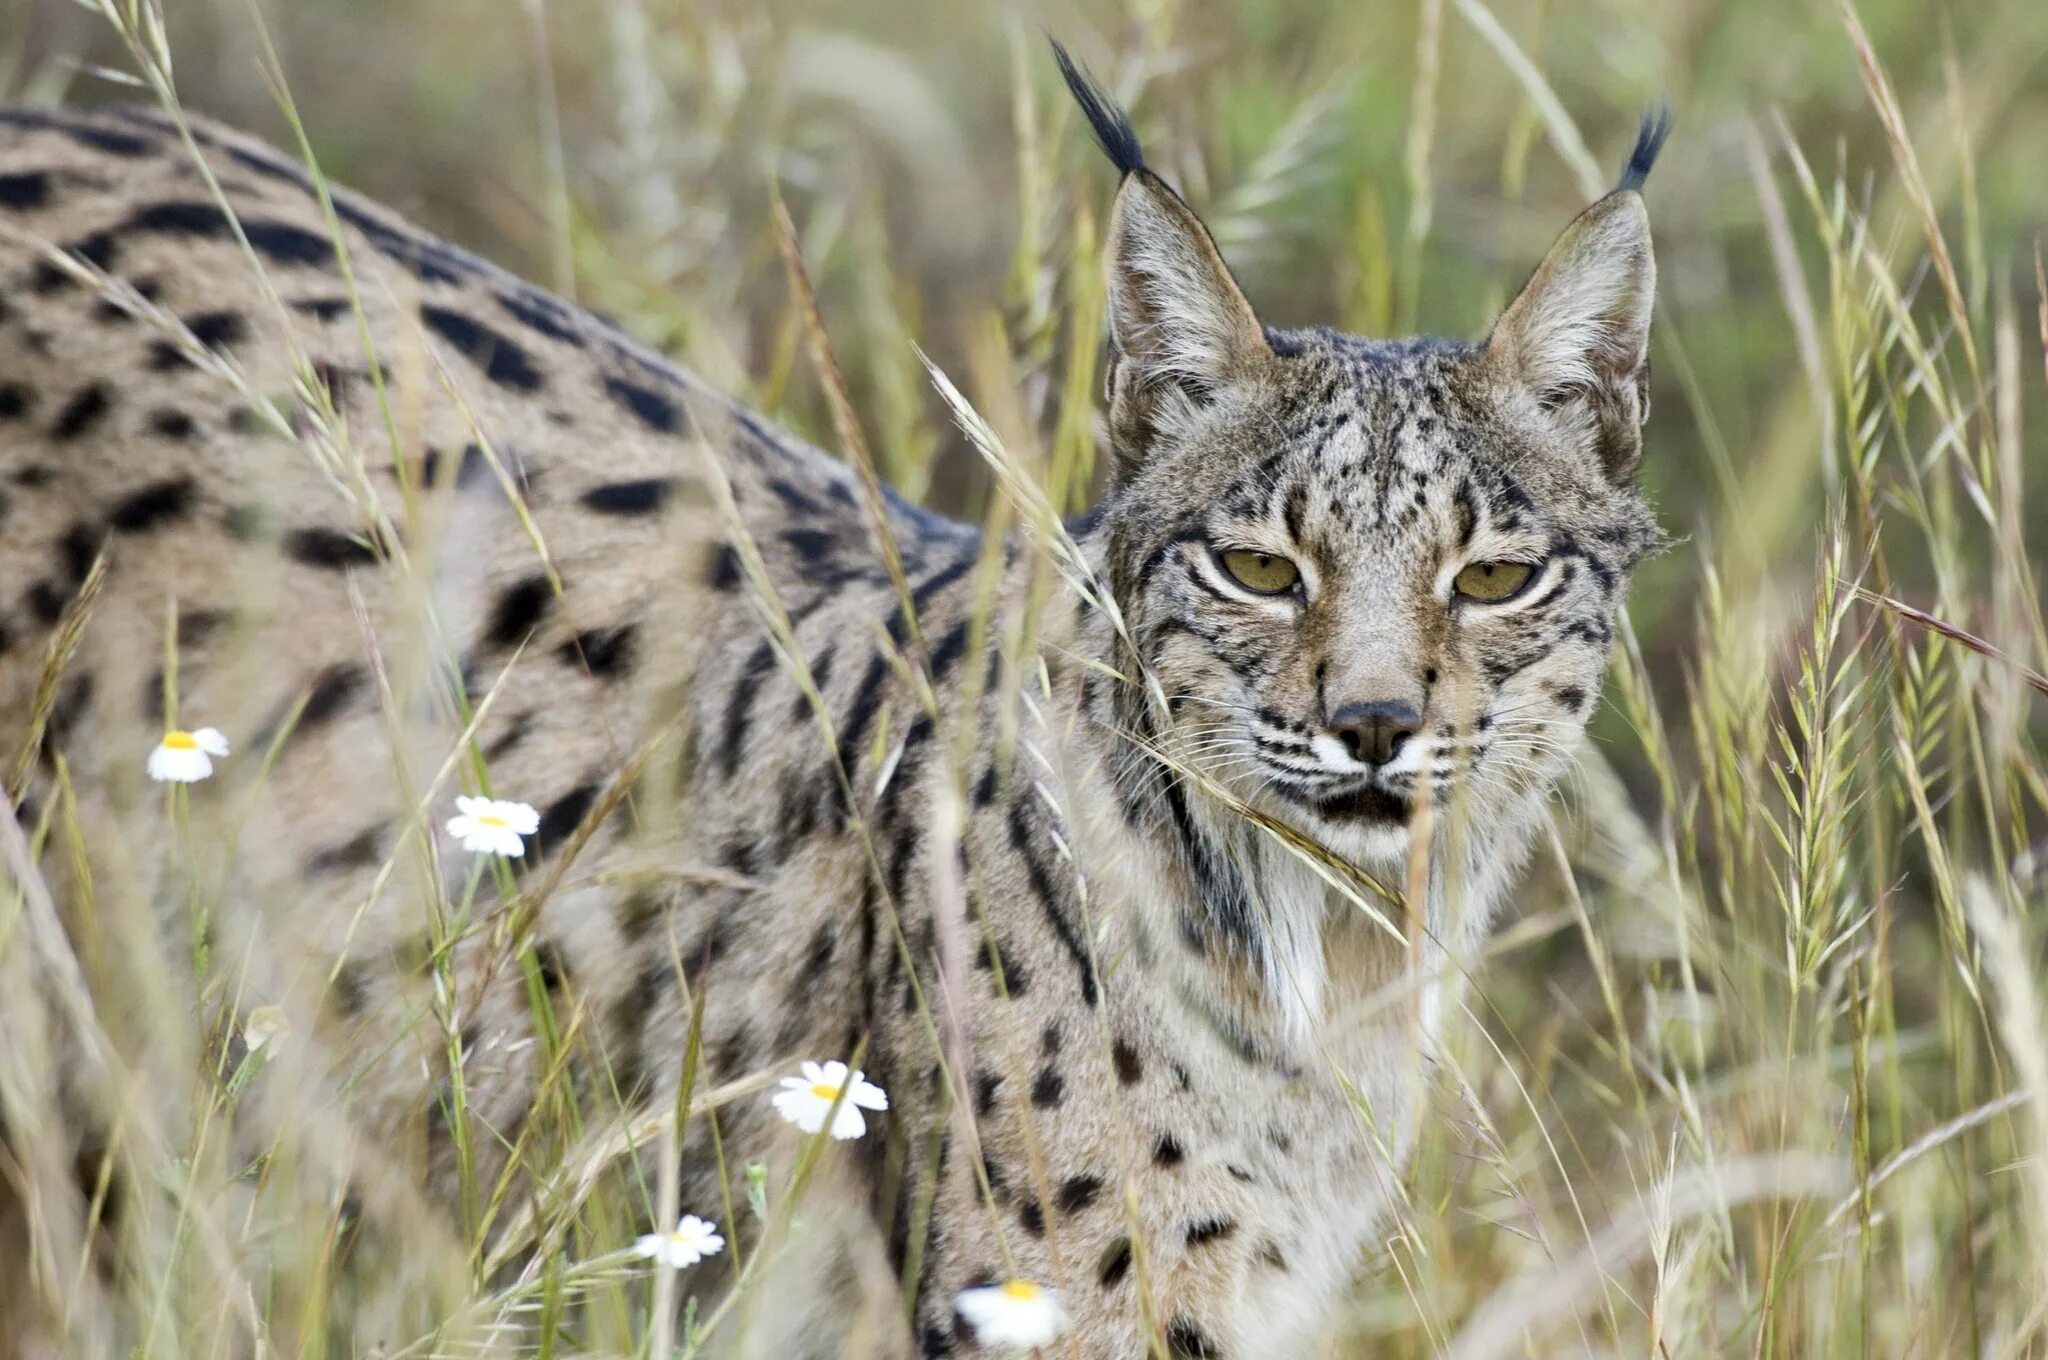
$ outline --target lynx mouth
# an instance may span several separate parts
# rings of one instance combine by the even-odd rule
[[[1406,824],[1412,809],[1410,797],[1374,783],[1368,783],[1341,794],[1309,800],[1311,806],[1322,816],[1333,821],[1362,822],[1381,825]]]

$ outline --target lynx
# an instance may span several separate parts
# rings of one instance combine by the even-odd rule
[[[718,1164],[783,1169],[815,1145],[814,1211],[780,1246],[808,1274],[749,1320],[747,1346],[831,1356],[860,1281],[916,1270],[885,1347],[929,1357],[980,1353],[961,1292],[1014,1279],[1057,1290],[1079,1356],[1303,1356],[1385,1232],[1441,1013],[1504,900],[1597,697],[1632,567],[1660,540],[1634,476],[1641,451],[1654,268],[1642,188],[1665,129],[1647,121],[1618,187],[1575,219],[1482,343],[1263,326],[1195,212],[1145,161],[1128,119],[1060,52],[1063,74],[1120,178],[1105,247],[1110,342],[1100,503],[1063,526],[1018,494],[1025,527],[1002,537],[942,519],[763,421],[621,333],[225,128],[145,110],[0,110],[0,754],[31,750],[5,832],[87,964],[113,1050],[72,1033],[77,1144],[131,1175],[109,1072],[217,1059],[155,1047],[133,1018],[164,984],[92,951],[85,902],[147,905],[228,1036],[268,1005],[306,1072],[288,1092],[347,1112],[322,1149],[371,1236],[412,1186],[466,1221],[535,1191],[525,1167],[556,1134],[535,1094],[559,1061],[582,1097],[625,1113],[672,1110],[691,1053],[693,1091],[727,1093],[682,1133],[682,1205],[719,1205]],[[888,1096],[862,1138],[813,1144],[746,1081],[828,1057],[853,1062]],[[528,801],[539,814],[518,858],[470,858],[444,830],[458,793]],[[166,731],[219,727],[233,752],[168,804],[141,759]],[[29,1264],[0,1293],[35,1308],[49,1277]],[[709,1301],[733,1278],[717,1257],[682,1280]]]

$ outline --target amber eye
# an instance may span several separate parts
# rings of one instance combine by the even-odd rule
[[[1454,579],[1453,586],[1457,596],[1483,602],[1497,602],[1512,596],[1526,585],[1534,573],[1534,567],[1527,563],[1507,561],[1472,563],[1464,567]]]
[[[1262,594],[1277,595],[1291,590],[1300,580],[1300,574],[1295,564],[1283,557],[1245,550],[1230,550],[1220,554],[1222,565],[1234,580],[1251,591]]]

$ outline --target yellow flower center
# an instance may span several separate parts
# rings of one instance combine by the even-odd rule
[[[199,749],[197,739],[190,733],[182,730],[167,733],[163,740],[163,746],[168,749],[182,751],[194,751]]]
[[[484,813],[477,817],[478,823],[483,826],[504,829],[509,825],[505,818],[491,813]]]
[[[841,1088],[821,1083],[813,1083],[810,1089],[819,1099],[829,1102],[836,1101],[840,1097]]]
[[[1002,1292],[1009,1300],[1019,1303],[1035,1302],[1043,1292],[1040,1286],[1030,1282],[1021,1280],[1011,1280],[1002,1286]]]

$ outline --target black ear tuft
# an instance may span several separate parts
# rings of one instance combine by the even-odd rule
[[[1615,191],[1640,191],[1658,156],[1671,128],[1671,112],[1668,103],[1661,102],[1643,113],[1636,142]]]
[[[1054,56],[1067,86],[1090,125],[1099,144],[1123,176],[1144,167],[1143,153],[1127,113],[1113,101],[1091,77],[1076,64],[1067,51],[1057,40],[1051,40]]]

